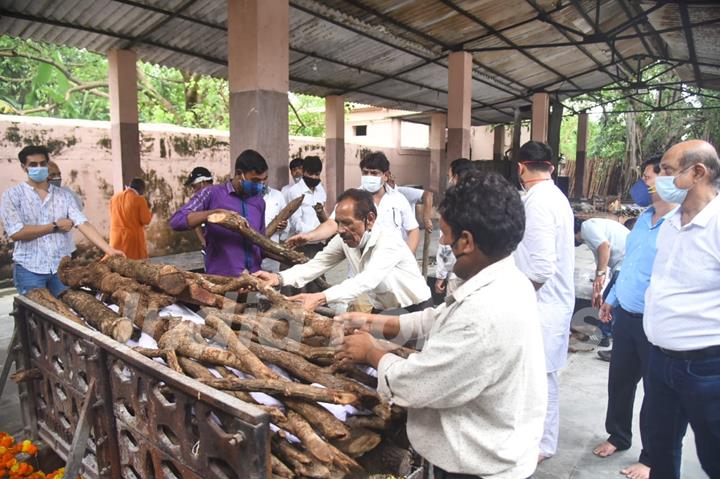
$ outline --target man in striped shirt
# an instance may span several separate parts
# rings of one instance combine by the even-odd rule
[[[78,208],[75,200],[69,192],[54,185],[48,183],[48,169],[49,155],[47,149],[41,146],[29,146],[20,151],[19,158],[22,168],[28,176],[28,180],[11,188],[4,193],[0,205],[0,216],[6,233],[14,243],[13,257],[14,263],[13,279],[18,293],[23,294],[34,288],[47,288],[55,297],[67,288],[58,278],[57,270],[62,257],[71,255],[69,238],[72,233],[72,228],[76,227],[86,236],[88,240],[108,255],[125,255],[111,247]]]

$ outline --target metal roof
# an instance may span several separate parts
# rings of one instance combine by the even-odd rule
[[[527,108],[533,91],[550,91],[560,100],[616,83],[637,84],[637,70],[660,59],[670,63],[684,82],[720,90],[720,2],[668,2],[621,0],[290,0],[289,40],[290,46],[290,89],[294,92],[322,96],[342,93],[348,101],[385,107],[425,112],[447,110],[447,55],[462,49],[473,54],[473,124],[512,122],[514,108]],[[227,71],[227,0],[0,0],[0,33],[86,49],[104,54],[111,48],[133,48],[141,60],[225,78]]]

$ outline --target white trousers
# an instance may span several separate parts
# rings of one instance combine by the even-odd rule
[[[546,373],[547,378],[548,392],[548,398],[546,415],[544,423],[544,429],[539,448],[539,454],[546,457],[551,457],[556,453],[557,449],[559,433],[559,392],[558,371]]]

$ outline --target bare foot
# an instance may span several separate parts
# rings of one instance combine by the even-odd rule
[[[622,474],[631,479],[649,479],[650,469],[649,467],[641,463],[635,463],[620,471]]]
[[[544,454],[539,454],[538,457],[537,461],[537,465],[539,465],[541,464],[552,456],[542,455]]]
[[[593,450],[593,454],[594,454],[600,457],[608,457],[613,454],[617,451],[617,447],[616,447],[607,441],[605,441],[599,445]]]

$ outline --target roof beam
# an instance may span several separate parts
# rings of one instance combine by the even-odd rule
[[[561,79],[570,83],[574,86],[577,86],[566,76],[557,70],[544,63],[534,56],[526,51],[486,22],[464,9],[460,7],[450,0],[439,0],[448,7],[454,10],[487,30],[512,47],[524,56]]]
[[[682,24],[685,34],[688,51],[689,59],[692,65],[696,84],[702,88],[702,79],[695,48],[695,44],[691,27],[690,26],[690,19],[687,4],[680,1],[678,6],[680,11]]]
[[[633,18],[631,9],[626,0],[617,0],[624,12],[632,23],[632,25],[636,33],[640,34],[642,33],[639,24],[644,24],[649,26],[652,33],[654,30],[648,19],[647,15],[658,8],[662,7],[667,2],[659,0],[656,4],[646,11],[641,10],[641,14],[634,17]],[[667,47],[659,35],[653,33],[653,39],[650,41],[654,41],[656,50],[667,57]],[[639,36],[646,50],[650,54],[655,53],[644,36]]]
[[[137,39],[142,39],[147,38],[155,31],[159,28],[165,25],[195,3],[198,1],[196,0],[186,0],[180,7],[173,11],[166,13],[166,17],[152,25],[139,35],[138,34]],[[139,40],[134,40],[121,47],[124,49],[131,49]]]
[[[399,27],[414,35],[419,36],[436,45],[448,51],[455,51],[459,49],[457,45],[451,45],[441,41],[437,38],[427,34],[376,10],[376,9],[363,5],[355,0],[344,0],[348,3],[362,10]],[[515,84],[528,91],[528,86],[516,80],[473,59],[473,64],[486,70],[492,74],[501,78],[507,82]],[[495,86],[491,84],[489,86]]]
[[[597,35],[605,36],[607,39],[607,34],[600,29],[599,8],[597,14],[597,22],[594,22],[584,10],[579,0],[571,0],[574,7],[583,18],[593,29]],[[604,41],[613,53],[615,55],[620,58],[627,71],[632,72],[633,70],[627,63],[611,41]]]

